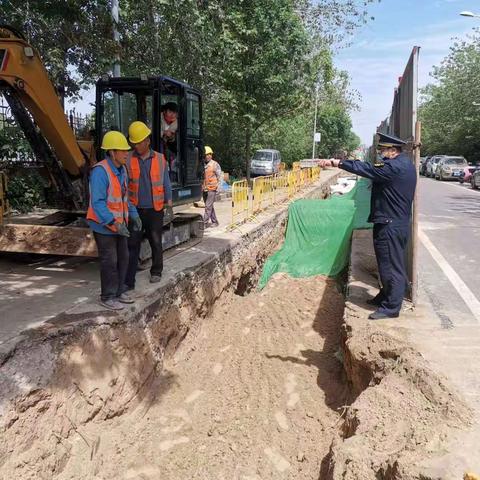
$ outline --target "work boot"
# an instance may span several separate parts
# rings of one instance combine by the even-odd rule
[[[383,300],[383,299],[375,297],[367,300],[366,299],[366,303],[369,305],[376,306],[380,306]]]
[[[379,320],[391,318],[398,318],[399,316],[399,314],[393,314],[389,315],[383,312],[381,312],[377,310],[369,315],[368,318],[368,319],[373,320]]]
[[[106,300],[102,300],[98,303],[102,306],[108,309],[113,310],[115,311],[124,309],[124,305],[123,305],[118,301],[115,299],[110,299]]]
[[[159,283],[161,280],[161,275],[152,275],[150,279],[150,283]]]
[[[117,299],[118,301],[124,304],[132,304],[135,302],[133,298],[132,298],[125,292],[118,296]]]

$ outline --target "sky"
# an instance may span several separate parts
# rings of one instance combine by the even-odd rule
[[[419,61],[419,88],[433,81],[429,75],[434,65],[439,65],[444,57],[448,54],[454,38],[466,38],[472,31],[474,27],[480,27],[480,18],[461,17],[459,13],[465,10],[480,14],[480,0],[382,0],[368,7],[370,16],[375,17],[354,34],[351,45],[337,53],[334,65],[350,74],[352,87],[361,94],[360,110],[352,113],[353,129],[366,145],[370,145],[377,126],[388,115],[392,105],[394,88],[398,85],[398,77],[401,76],[414,46],[421,46]]]

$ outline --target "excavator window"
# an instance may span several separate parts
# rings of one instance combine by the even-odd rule
[[[187,135],[194,137],[199,138],[201,133],[201,128],[200,121],[201,123],[200,112],[200,100],[198,95],[189,92],[187,95]]]
[[[118,130],[128,136],[128,128],[131,123],[136,120],[141,120],[151,126],[153,118],[152,115],[152,96],[144,93],[119,92],[105,91],[103,97],[103,105],[104,109],[103,120],[104,133],[109,130]]]

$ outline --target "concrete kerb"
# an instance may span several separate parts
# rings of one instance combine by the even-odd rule
[[[0,412],[4,412],[8,403],[15,397],[28,395],[33,391],[47,387],[58,368],[58,364],[68,362],[69,354],[65,353],[76,348],[82,350],[95,341],[102,344],[102,355],[110,355],[113,347],[112,331],[126,328],[145,348],[152,360],[153,368],[161,372],[164,357],[175,350],[185,336],[199,327],[200,319],[205,317],[224,290],[237,287],[257,275],[266,257],[282,241],[287,217],[288,205],[282,205],[262,213],[257,223],[244,225],[241,232],[223,232],[205,238],[203,242],[168,260],[171,268],[160,284],[152,285],[144,280],[136,288],[143,292],[135,304],[119,314],[100,309],[93,300],[62,312],[42,324],[24,331],[18,336],[3,343],[0,353]],[[341,171],[326,171],[318,182],[302,192],[303,198],[324,198]]]

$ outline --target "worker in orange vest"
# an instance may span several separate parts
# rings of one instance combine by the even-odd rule
[[[213,159],[213,151],[210,146],[205,146],[205,168],[203,188],[203,197],[205,205],[204,223],[206,228],[211,226],[215,227],[219,225],[214,206],[215,201],[221,182],[222,173],[220,165]]]
[[[104,135],[101,148],[106,152],[106,158],[95,165],[92,170],[90,177],[90,202],[86,217],[96,242],[100,261],[101,291],[101,305],[112,310],[120,310],[124,308],[124,304],[129,304],[134,302],[125,292],[124,282],[128,265],[129,257],[127,240],[130,234],[128,227],[129,221],[133,230],[141,230],[141,222],[136,209],[128,200],[128,181],[125,166],[130,148],[126,138],[120,131],[109,131]]]
[[[142,222],[142,231],[133,232],[129,240],[129,246],[130,258],[125,283],[128,290],[133,290],[135,286],[135,280],[143,234],[148,239],[152,253],[152,261],[150,283],[160,283],[163,269],[162,233],[164,224],[164,214],[165,206],[169,211],[169,216],[172,216],[172,192],[168,169],[163,153],[156,152],[151,147],[151,131],[146,124],[140,121],[134,121],[129,128],[129,140],[133,147],[133,151],[127,161],[127,168],[129,176],[129,199],[136,207]]]

